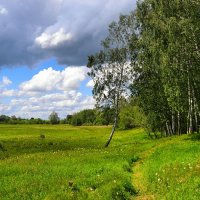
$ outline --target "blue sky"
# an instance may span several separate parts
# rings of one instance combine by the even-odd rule
[[[51,112],[54,111],[58,112],[60,117],[63,118],[68,114],[70,114],[86,108],[94,108],[94,100],[92,97],[92,87],[87,86],[91,79],[87,75],[88,69],[84,66],[64,66],[58,64],[55,58],[50,59],[42,62],[36,66],[32,68],[25,66],[21,66],[10,68],[2,68],[0,72],[0,79],[1,101],[2,107],[1,114],[12,115],[20,116],[26,118],[34,117],[38,117],[46,119]],[[77,70],[78,73],[71,73],[70,78],[71,82],[66,84],[63,87],[62,85],[65,80],[69,78],[66,74],[64,77],[62,73],[66,71],[67,69],[71,69],[67,71]],[[50,84],[47,85],[48,79],[52,80]],[[61,86],[54,87],[55,82]],[[65,92],[73,94],[71,96],[66,95]],[[36,77],[38,81],[34,82],[34,77]],[[35,104],[39,105],[35,111]],[[47,74],[50,70],[52,74]],[[71,103],[75,99],[77,100],[73,103]],[[50,89],[46,89],[46,87],[50,87]],[[34,101],[36,100],[32,98],[37,98],[36,102]],[[47,99],[46,100],[46,96],[49,95]],[[52,104],[52,97],[54,102]],[[84,102],[86,98],[88,100]],[[58,103],[58,106],[54,103]],[[58,79],[62,79],[58,81]],[[61,106],[59,106],[60,102]],[[44,73],[41,75],[39,74]]]
[[[13,115],[20,116],[26,118],[34,117],[47,118],[52,111],[58,112],[59,116],[62,118],[69,114],[88,108],[93,108],[95,103],[91,92],[93,84],[87,75],[88,69],[85,67],[87,62],[87,56],[100,50],[100,42],[107,34],[108,25],[114,20],[117,20],[121,13],[126,14],[133,10],[135,6],[135,0],[122,0],[118,1],[114,0],[76,0],[72,1],[68,0],[12,0],[14,1],[1,0],[0,5],[0,108],[0,114]]]

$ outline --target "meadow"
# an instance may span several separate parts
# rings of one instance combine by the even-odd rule
[[[121,199],[192,199],[199,199],[200,195],[200,142],[186,135],[180,137],[176,137],[159,139],[150,139],[143,129],[136,129],[124,131],[117,131],[110,146],[104,149],[104,145],[109,135],[110,127],[74,127],[66,125],[0,125],[0,199],[5,200],[10,200],[47,199],[52,200],[56,199],[60,200],[69,199],[100,199],[104,200]]]

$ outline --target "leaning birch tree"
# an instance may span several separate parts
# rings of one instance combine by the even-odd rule
[[[111,131],[110,136],[105,146],[107,148],[111,141],[117,126],[119,116],[120,108],[120,103],[121,99],[129,96],[129,86],[132,80],[132,75],[133,73],[130,60],[132,54],[130,53],[129,44],[136,38],[136,34],[134,32],[134,12],[129,15],[121,15],[118,22],[114,22],[110,24],[108,37],[102,41],[102,50],[96,54],[88,57],[88,65],[87,65],[90,69],[89,75],[94,81],[93,95],[96,100],[97,107],[109,107],[113,108],[115,112],[114,117],[114,123]]]

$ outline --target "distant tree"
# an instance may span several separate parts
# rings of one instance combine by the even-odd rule
[[[59,118],[57,113],[54,111],[50,114],[49,119],[50,123],[53,124],[59,124],[60,120],[60,118]]]
[[[115,110],[109,107],[103,107],[105,108],[97,109],[96,110],[96,117],[95,124],[98,125],[109,125],[114,123],[114,118]]]
[[[66,122],[67,124],[71,124],[72,119],[73,115],[69,115],[69,113],[66,118]]]
[[[79,115],[77,114],[73,115],[73,116],[71,120],[71,124],[74,126],[81,126],[83,123]]]
[[[0,115],[0,123],[8,123],[8,122],[10,119],[11,118],[5,115]]]
[[[93,125],[95,123],[96,117],[96,111],[92,109],[87,109],[83,110],[74,114],[75,115],[69,116],[68,117],[68,121],[70,121],[72,125],[76,126],[87,125]]]
[[[67,124],[67,118],[62,119],[60,120],[60,124]]]
[[[12,121],[13,120],[17,120],[17,118],[14,114],[13,116],[11,116]]]

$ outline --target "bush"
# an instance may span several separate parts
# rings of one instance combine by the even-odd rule
[[[45,139],[45,135],[43,134],[41,134],[40,137],[41,139]]]

